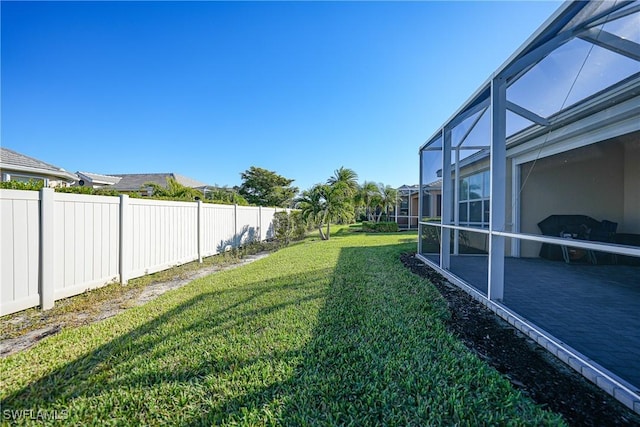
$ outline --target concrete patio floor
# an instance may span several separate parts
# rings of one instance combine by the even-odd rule
[[[635,390],[640,393],[640,266],[572,264],[536,258],[505,258],[505,287],[503,304],[512,310],[609,371]],[[452,256],[450,271],[486,295],[488,266],[486,256]],[[424,255],[432,261],[439,264],[439,255]]]

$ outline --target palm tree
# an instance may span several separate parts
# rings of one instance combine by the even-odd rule
[[[322,188],[324,199],[326,203],[326,216],[327,232],[326,236],[328,241],[330,234],[330,223],[347,223],[353,220],[354,209],[353,208],[353,199],[349,195],[348,190],[339,185],[335,186],[325,185]]]
[[[341,167],[334,171],[334,175],[327,180],[327,185],[331,186],[333,189],[342,193],[345,199],[343,202],[348,204],[350,208],[349,207],[350,214],[346,215],[341,215],[341,219],[338,220],[339,223],[346,223],[353,222],[355,218],[355,202],[354,197],[357,193],[359,186],[357,180],[358,176],[356,172],[351,169],[343,167]]]
[[[330,240],[330,223],[347,219],[352,212],[352,206],[349,198],[345,196],[345,188],[340,185],[335,186],[324,184],[317,184],[310,189],[305,191],[296,201],[296,207],[301,210],[302,215],[304,219],[314,221],[319,229],[321,240]],[[326,234],[322,229],[326,223]]]
[[[372,207],[376,206],[377,199],[379,194],[379,190],[377,185],[373,182],[365,181],[358,189],[354,198],[356,204],[365,208],[365,214],[368,220],[373,220],[373,216]]]
[[[380,213],[379,211],[377,222],[380,222],[381,216],[383,211],[387,212],[386,213],[387,221],[389,216],[389,208],[395,206],[397,201],[397,190],[391,186],[380,183],[378,186],[379,190],[379,199]]]
[[[322,240],[327,240],[322,228],[324,224],[326,206],[321,188],[322,184],[317,184],[310,189],[303,191],[299,197],[295,199],[295,207],[300,210],[302,216],[305,221],[313,223],[317,226]]]
[[[351,169],[342,166],[338,169],[334,171],[334,175],[327,180],[327,184],[334,187],[338,186],[343,187],[345,194],[349,197],[353,197],[356,193],[358,189],[358,181],[357,183],[358,176],[356,172]]]

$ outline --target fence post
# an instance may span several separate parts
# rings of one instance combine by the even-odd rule
[[[258,214],[259,212],[258,219],[258,242],[260,242],[263,240],[262,237],[262,208],[263,207],[259,206],[259,209]]]
[[[42,310],[47,310],[53,308],[55,299],[54,291],[55,293],[54,268],[55,264],[54,255],[54,229],[55,225],[54,216],[55,210],[54,201],[55,193],[52,188],[42,188],[40,191],[40,305]]]
[[[197,242],[198,262],[201,263],[203,262],[202,256],[203,236],[203,205],[201,200],[197,200]]]
[[[277,207],[274,207],[274,211],[271,216],[269,224],[270,227],[268,228],[271,228],[273,233],[271,237],[276,238],[274,221],[276,213],[278,212]]]
[[[120,258],[119,262],[120,276],[120,281],[122,285],[126,285],[128,282],[128,273],[126,263],[130,256],[129,251],[130,247],[130,243],[129,239],[130,235],[129,231],[130,223],[130,219],[127,215],[127,210],[129,203],[129,196],[124,194],[120,195],[120,223],[119,250]]]
[[[236,248],[239,247],[240,242],[238,240],[238,218],[237,211],[238,205],[234,203],[234,229],[233,244]]]

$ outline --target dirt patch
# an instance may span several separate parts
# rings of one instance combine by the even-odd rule
[[[429,280],[439,291],[447,302],[451,313],[447,326],[452,333],[459,337],[468,348],[506,377],[519,390],[537,403],[563,416],[570,425],[583,426],[615,426],[640,425],[640,416],[629,409],[556,358],[459,288],[449,282],[445,278],[416,258],[414,254],[404,254],[400,257],[404,265],[414,273]]]
[[[0,342],[0,357],[5,357],[28,348],[44,338],[57,333],[66,328],[76,327],[100,321],[116,315],[130,308],[144,304],[158,297],[167,291],[179,288],[196,279],[221,271],[233,269],[247,264],[268,256],[269,252],[262,252],[252,255],[247,255],[237,262],[230,265],[210,265],[169,280],[153,282],[141,289],[135,288],[111,298],[92,305],[81,311],[67,312],[50,316],[40,311],[35,320],[34,316],[23,313],[19,313],[0,319],[0,324],[10,324],[14,337],[8,338],[3,336]],[[38,328],[32,329],[33,321],[38,321]]]

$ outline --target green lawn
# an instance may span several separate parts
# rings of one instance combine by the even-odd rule
[[[34,410],[19,420],[30,423],[29,415],[60,416],[66,424],[118,424],[365,425],[395,425],[560,424],[559,416],[542,411],[512,388],[508,382],[447,333],[442,321],[448,314],[446,305],[432,285],[403,269],[397,255],[415,249],[416,234],[401,233],[381,235],[351,233],[344,227],[328,241],[310,240],[286,248],[242,268],[211,275],[108,320],[82,328],[68,330],[47,339],[28,351],[0,360],[2,419],[6,422],[10,410]]]

